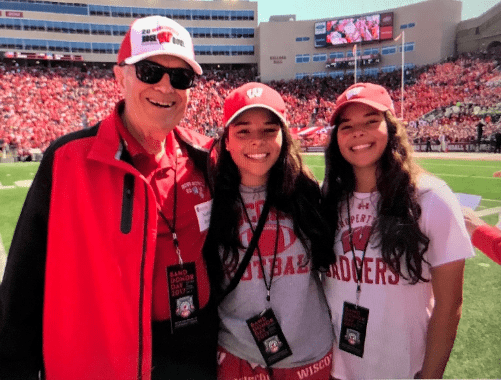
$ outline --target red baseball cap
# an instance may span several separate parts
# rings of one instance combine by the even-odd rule
[[[118,53],[117,60],[117,64],[133,64],[152,56],[163,55],[168,55],[177,57],[188,63],[197,74],[202,75],[202,69],[195,59],[193,43],[189,32],[182,26],[176,22],[168,18],[160,16],[150,16],[135,20],[131,25],[123,40]]]
[[[333,126],[337,117],[345,106],[352,103],[361,103],[366,104],[380,111],[384,112],[388,110],[395,116],[395,112],[393,102],[387,90],[382,86],[370,83],[356,83],[344,91],[337,99],[335,105],[335,110],[330,120],[330,125]]]
[[[285,114],[286,108],[284,101],[279,93],[270,87],[264,84],[255,82],[251,82],[237,88],[230,93],[225,100],[224,105],[224,116],[223,120],[225,128],[231,124],[237,117],[245,111],[252,108],[264,108],[269,110],[278,116],[284,125],[287,125]]]

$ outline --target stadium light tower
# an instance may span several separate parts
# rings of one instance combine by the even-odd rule
[[[353,47],[354,65],[354,84],[358,83],[357,82],[357,43],[355,43]]]
[[[401,118],[404,122],[404,59],[405,51],[404,47],[405,41],[405,33],[403,29],[402,34],[402,63],[401,82]]]
[[[405,41],[405,34],[404,29],[394,40],[396,43],[400,38],[402,39],[402,43],[401,50],[402,54],[401,81],[401,118],[404,122],[404,55],[405,51],[404,47]]]

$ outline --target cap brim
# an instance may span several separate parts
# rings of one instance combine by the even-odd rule
[[[155,56],[164,55],[173,56],[181,59],[191,66],[196,74],[201,75],[203,71],[200,65],[194,60],[190,59],[183,55],[171,52],[154,51],[152,52],[148,52],[144,53],[131,57],[125,59],[124,62],[127,64],[133,64],[150,57]]]
[[[393,111],[389,108],[381,104],[368,99],[353,99],[345,102],[344,102],[342,106],[336,109],[332,116],[330,120],[330,126],[334,126],[335,121],[337,117],[346,106],[350,104],[356,103],[360,103],[368,105],[382,112],[389,110]]]
[[[244,112],[250,109],[255,108],[262,108],[266,109],[270,111],[279,117],[284,126],[287,126],[288,124],[284,116],[271,107],[266,105],[260,104],[250,104],[240,109],[227,121],[224,127],[226,128],[239,116]]]

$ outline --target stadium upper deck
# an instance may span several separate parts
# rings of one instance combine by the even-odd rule
[[[256,52],[257,42],[256,34],[257,26],[257,3],[246,1],[223,2],[219,1],[191,1],[147,0],[140,2],[129,0],[92,0],[88,2],[70,3],[62,1],[14,0],[1,0],[0,5],[0,29],[2,29],[0,40],[0,51],[17,53],[21,52],[30,54],[36,59],[62,59],[76,61],[99,62],[111,63],[115,61],[120,43],[133,19],[150,15],[163,15],[176,20],[188,29],[194,39],[195,52],[201,65],[245,65],[256,66],[258,60]]]
[[[401,49],[405,50],[405,67],[420,66],[439,62],[457,52],[472,51],[498,46],[500,56],[500,3],[478,18],[461,22],[461,2],[457,0],[429,0],[403,7],[375,11],[367,14],[296,22],[295,15],[271,17],[270,21],[257,24],[258,2],[245,0],[229,1],[204,1],[146,0],[139,3],[133,0],[93,0],[76,2],[28,0],[0,0],[0,52],[8,59],[63,60],[107,63],[111,65],[114,61],[122,38],[134,18],[155,14],[159,14],[175,19],[187,28],[193,37],[197,59],[206,69],[223,68],[245,68],[258,75],[262,81],[298,79],[306,77],[349,77],[354,75],[354,43],[357,44],[357,71],[359,75],[374,76],[401,68]]]

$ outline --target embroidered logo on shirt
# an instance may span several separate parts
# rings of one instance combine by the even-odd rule
[[[187,194],[191,194],[199,196],[203,200],[205,196],[205,186],[203,182],[199,181],[191,181],[185,183],[181,185],[181,187]]]

